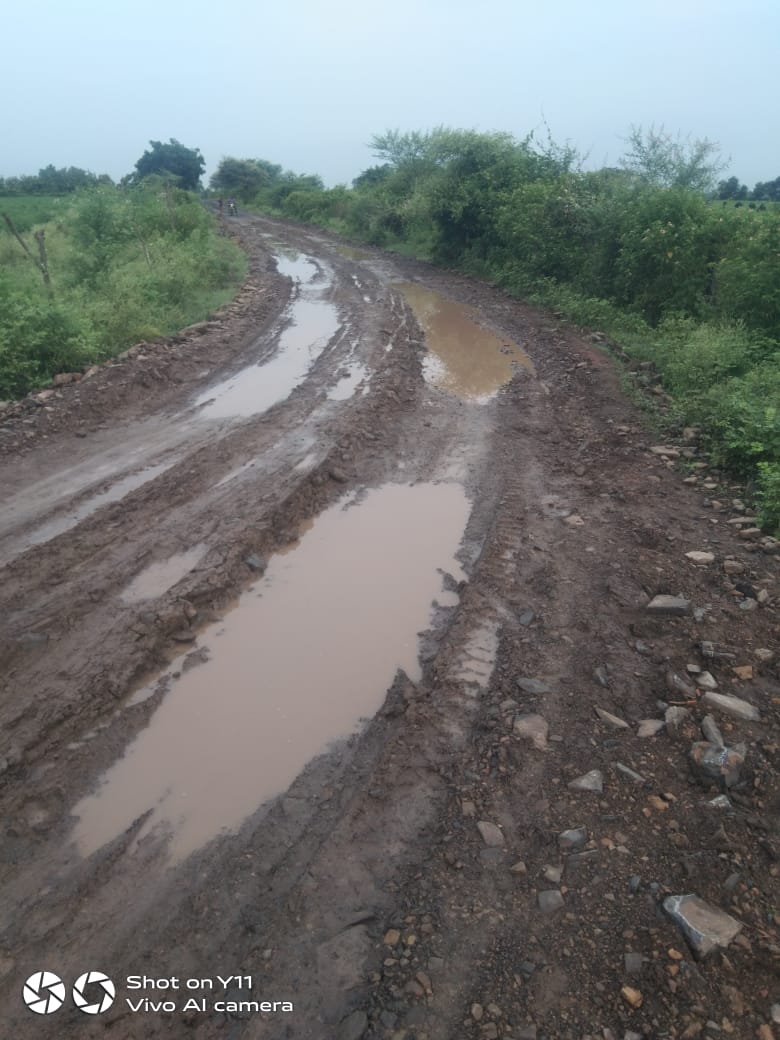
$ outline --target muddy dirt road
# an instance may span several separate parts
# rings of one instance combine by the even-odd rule
[[[778,580],[778,544],[756,532],[738,493],[702,463],[692,431],[659,443],[622,392],[614,364],[595,342],[479,283],[281,223],[245,216],[234,222],[252,259],[248,282],[230,308],[168,341],[141,345],[117,360],[5,410],[0,418],[0,597],[2,677],[0,700],[0,1016],[5,1037],[369,1040],[625,1037],[771,1037],[780,1014]]]

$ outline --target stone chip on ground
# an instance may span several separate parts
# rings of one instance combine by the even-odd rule
[[[664,594],[655,596],[646,606],[647,613],[659,615],[674,616],[684,616],[690,613],[691,607],[691,602],[683,598]]]
[[[540,714],[528,714],[515,717],[514,730],[516,734],[523,738],[531,740],[535,748],[542,751],[547,749],[547,742],[549,731],[548,723]]]
[[[598,770],[594,769],[583,775],[569,782],[568,787],[573,790],[578,790],[602,793],[603,789],[603,774]]]
[[[668,896],[664,901],[663,906],[668,915],[677,923],[691,948],[698,957],[705,958],[715,950],[728,947],[742,929],[743,925],[730,915],[693,894]]]
[[[718,710],[735,718],[747,721],[760,721],[761,717],[758,709],[744,699],[731,695],[708,692],[701,699],[702,704]]]
[[[505,846],[505,839],[503,833],[497,825],[489,821],[478,821],[477,827],[485,843],[488,847],[497,848]]]

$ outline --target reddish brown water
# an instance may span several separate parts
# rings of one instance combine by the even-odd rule
[[[416,283],[404,283],[398,287],[411,307],[425,334],[428,354],[423,364],[426,379],[434,385],[468,399],[479,402],[487,400],[512,378],[514,365],[519,365],[533,373],[532,362],[518,345],[502,338],[477,323],[473,309],[449,299]]]
[[[80,818],[74,833],[80,849],[87,855],[124,831],[141,813],[153,810],[144,832],[156,827],[170,834],[170,856],[176,861],[224,831],[233,831],[267,799],[285,790],[308,761],[351,733],[378,710],[398,668],[419,678],[418,633],[429,625],[433,600],[453,602],[443,591],[442,570],[461,576],[455,555],[470,509],[462,487],[455,484],[387,485],[348,505],[337,504],[316,519],[290,552],[272,557],[265,577],[242,596],[237,607],[199,637],[198,644],[209,648],[209,661],[185,671],[173,683],[147,727],[103,779],[96,794],[84,799],[73,811]]]

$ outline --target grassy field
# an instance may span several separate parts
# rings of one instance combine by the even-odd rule
[[[58,215],[64,212],[71,202],[70,197],[44,196],[5,196],[0,198],[0,214],[7,214],[20,232],[28,231],[36,225],[46,223],[57,219]]]

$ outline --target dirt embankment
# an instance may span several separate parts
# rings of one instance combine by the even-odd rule
[[[778,915],[778,555],[752,530],[738,491],[703,466],[694,441],[657,445],[622,392],[614,365],[592,341],[478,283],[373,251],[348,251],[324,236],[247,217],[240,224],[253,261],[248,288],[222,316],[165,344],[147,347],[4,418],[2,480],[10,492],[0,514],[4,677],[0,705],[2,807],[0,989],[9,1036],[388,1038],[770,1037],[780,1011]],[[129,763],[175,701],[177,676],[154,685],[169,661],[186,678],[218,662],[219,618],[230,635],[232,603],[250,585],[269,597],[287,580],[273,561],[296,560],[310,522],[354,490],[356,508],[387,483],[461,486],[471,505],[463,538],[420,644],[421,663],[414,675],[398,673],[378,713],[361,730],[309,764],[282,796],[260,803],[241,825],[170,864],[165,831],[146,830],[154,804],[89,853],[74,840],[74,821],[123,753]],[[409,282],[461,304],[513,356],[528,356],[495,397],[446,387],[431,360],[436,315],[414,314],[397,283]],[[154,978],[252,976],[251,994],[227,987],[234,1009],[133,1011],[126,979],[144,973]],[[34,1015],[20,1000],[24,979],[45,968],[70,981],[91,968],[116,980],[116,1001],[104,1013],[87,1017],[70,1002],[52,1015]],[[313,321],[305,376],[264,410],[209,414],[265,362],[297,356],[293,333]],[[213,754],[201,753],[216,788],[237,767],[239,734],[214,725]],[[706,902],[711,951],[675,921],[672,897],[691,894]],[[323,650],[305,683],[324,701],[339,697]],[[281,637],[291,656],[305,658],[311,644],[294,609]],[[213,692],[229,718],[239,656],[216,674]],[[336,639],[350,563],[332,585],[333,656],[351,656]],[[173,580],[139,600],[129,594],[156,564]],[[291,1013],[240,1008],[245,997],[293,1002]],[[397,570],[390,564],[363,598],[389,597]],[[170,757],[187,754],[191,717],[170,738]],[[259,682],[272,664],[259,644],[253,666]],[[278,273],[270,253],[293,264],[289,279]],[[318,341],[316,321],[339,318]],[[299,707],[292,733],[312,725]],[[684,600],[649,609],[659,594]]]

